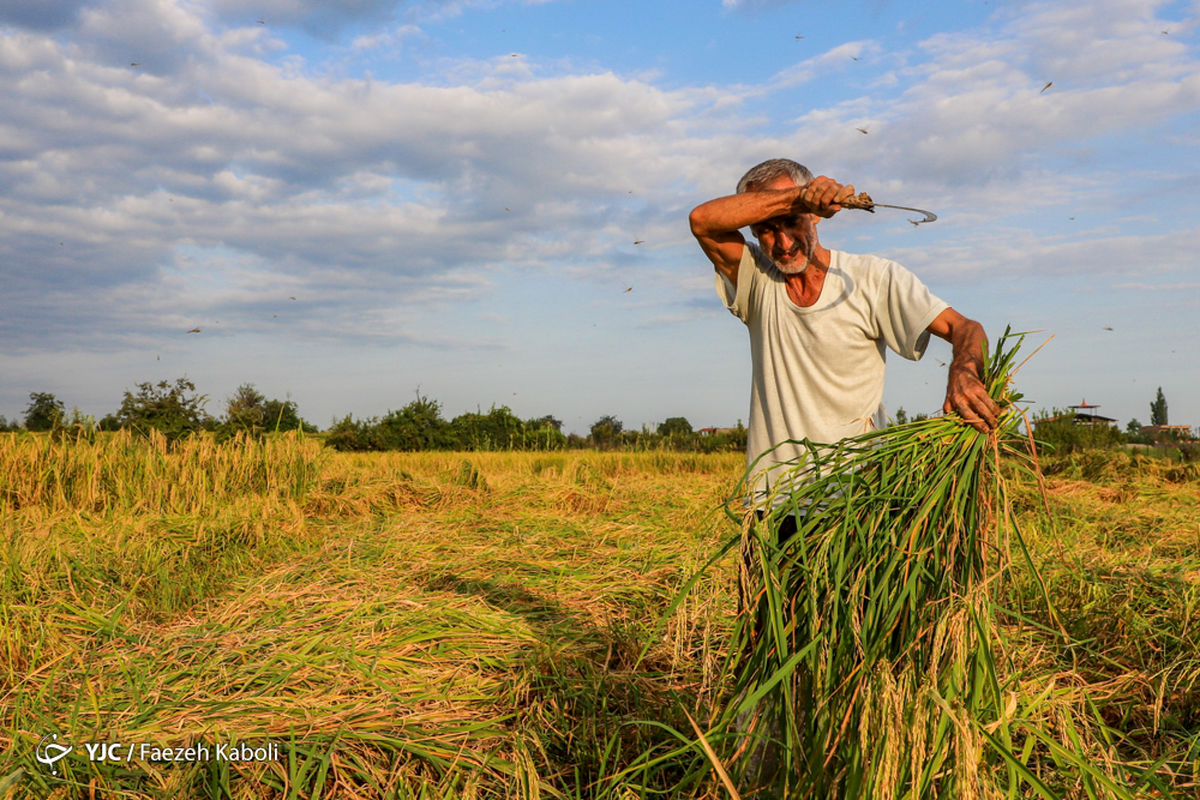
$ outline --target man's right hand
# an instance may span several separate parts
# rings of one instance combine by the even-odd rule
[[[843,185],[826,176],[818,176],[804,186],[799,195],[799,199],[804,206],[804,211],[825,218],[831,217],[842,208],[840,202],[854,196],[855,192],[853,185]]]

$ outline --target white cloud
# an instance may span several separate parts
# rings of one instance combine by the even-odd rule
[[[140,71],[158,74],[174,72],[195,57],[210,55],[214,39],[198,16],[173,0],[111,0],[105,4],[86,7],[81,11],[75,40],[83,52],[100,64],[136,66]]]
[[[80,9],[88,0],[36,0],[36,2],[7,2],[0,5],[0,22],[5,22],[24,28],[39,30],[55,30],[66,26],[74,20]]]
[[[257,24],[260,19],[266,26],[297,26],[316,37],[328,40],[334,39],[345,29],[356,24],[380,24],[390,19],[410,4],[405,0],[258,0],[251,6],[241,0],[208,0],[208,4],[219,18],[227,23],[236,25]]]
[[[1165,291],[1191,291],[1200,290],[1200,281],[1189,281],[1185,282],[1163,283],[1130,282],[1114,284],[1112,288],[1120,290]]]
[[[5,333],[29,346],[58,347],[66,339],[104,346],[98,331],[120,329],[123,337],[152,337],[185,324],[208,307],[226,307],[224,325],[246,325],[257,310],[253,299],[227,287],[257,283],[302,284],[347,309],[347,319],[370,319],[394,302],[413,306],[477,296],[489,288],[485,273],[508,260],[544,265],[563,257],[586,270],[611,247],[605,230],[636,213],[626,194],[656,179],[678,181],[670,141],[695,99],[609,74],[548,77],[494,74],[478,84],[442,87],[309,77],[223,48],[231,42],[211,35],[176,6],[130,0],[118,10],[89,10],[76,45],[20,33],[0,35],[0,102],[10,111],[0,135],[8,159],[0,163],[0,218],[8,300],[44,316],[37,326],[10,315]],[[174,55],[157,66],[175,72],[171,80],[111,61],[111,50],[150,40],[157,33]],[[340,318],[326,305],[320,323],[351,338],[367,329]],[[112,13],[136,9],[150,17],[121,32]],[[179,271],[184,248],[200,266]],[[417,274],[422,278],[420,292],[405,286]],[[348,294],[338,289],[346,283],[363,287]]]
[[[371,50],[385,48],[394,48],[399,46],[411,39],[421,37],[424,33],[419,26],[411,24],[404,24],[376,33],[362,35],[355,38],[351,44],[352,49],[359,50]]]
[[[250,325],[267,285],[303,289],[330,302],[313,308],[313,325],[356,335],[370,328],[352,320],[396,320],[398,307],[480,298],[503,266],[550,269],[582,277],[622,273],[633,239],[645,239],[643,249],[692,253],[684,219],[691,204],[727,191],[749,163],[783,153],[803,153],[816,169],[853,180],[882,202],[928,205],[944,215],[934,246],[897,250],[906,259],[947,275],[1089,271],[1095,258],[1152,254],[1164,264],[1181,265],[1180,234],[1098,231],[1093,238],[1054,238],[1020,225],[1033,211],[1121,201],[1104,164],[1064,178],[1058,169],[1095,136],[1125,137],[1200,106],[1200,70],[1184,44],[1162,35],[1151,4],[1088,14],[1082,4],[1030,5],[992,29],[931,37],[910,53],[886,53],[875,40],[850,41],[779,72],[761,86],[703,86],[670,90],[613,72],[552,74],[530,57],[458,62],[435,84],[321,76],[299,62],[273,63],[282,41],[231,4],[215,8],[237,27],[218,33],[194,6],[155,0],[121,0],[121,4],[85,9],[70,40],[14,30],[0,37],[0,249],[8,300],[24,310],[0,327],[29,346],[95,338],[105,328],[149,335],[222,305],[233,310],[226,324]],[[851,64],[852,55],[886,70],[794,118],[754,103]],[[278,2],[254,13],[295,24],[337,13],[346,21],[389,18],[421,7],[375,1],[350,7]],[[379,34],[362,34],[352,46],[374,48],[422,34],[418,25],[388,22]],[[83,300],[100,297],[106,308],[78,310]],[[1161,179],[1145,171],[1141,188]]]
[[[807,83],[818,78],[828,78],[829,73],[845,69],[854,62],[866,58],[876,57],[883,52],[879,43],[867,40],[842,43],[816,56],[809,58],[776,73],[768,83],[767,91],[775,91]]]

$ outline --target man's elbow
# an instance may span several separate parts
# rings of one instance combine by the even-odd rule
[[[976,320],[963,317],[963,334],[964,338],[971,342],[986,345],[987,339],[985,330],[982,324]]]
[[[978,322],[962,315],[953,308],[946,308],[928,327],[928,331],[934,335],[949,342],[954,343],[976,338],[986,341],[986,336],[982,325]]]

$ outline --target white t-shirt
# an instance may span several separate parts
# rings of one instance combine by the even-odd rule
[[[807,439],[814,443],[831,443],[886,425],[882,404],[886,347],[911,360],[919,360],[928,344],[928,326],[949,305],[932,294],[918,278],[899,264],[879,257],[831,251],[831,261],[818,302],[802,309],[789,298],[784,277],[755,243],[747,242],[739,265],[737,288],[718,271],[715,288],[728,309],[749,327],[752,358],[752,385],[747,454],[748,465],[754,465],[756,505],[771,491],[784,462],[797,463],[807,449],[787,441]],[[761,455],[776,445],[781,445],[760,461]]]

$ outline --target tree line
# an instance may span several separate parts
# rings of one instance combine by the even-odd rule
[[[301,417],[295,401],[267,398],[251,384],[242,384],[226,402],[224,414],[216,418],[204,411],[209,396],[198,393],[192,381],[181,377],[173,382],[138,383],[133,391],[125,390],[119,409],[97,420],[74,409],[68,414],[63,403],[51,393],[32,392],[22,421],[9,421],[0,415],[0,431],[48,431],[55,435],[94,436],[95,432],[125,429],[144,434],[154,429],[170,440],[206,431],[221,441],[239,435],[260,436],[270,432],[300,431],[320,435],[328,446],[344,451],[491,450],[559,450],[571,448],[625,449],[669,449],[706,452],[746,449],[747,432],[740,420],[736,428],[717,433],[695,431],[685,417],[670,417],[654,429],[626,430],[617,416],[604,415],[593,423],[587,436],[562,433],[562,422],[551,415],[522,420],[505,405],[444,419],[440,403],[419,393],[411,403],[378,417],[359,419],[347,414],[324,431]],[[1176,443],[1192,438],[1175,431],[1146,432],[1138,419],[1131,419],[1123,432],[1113,425],[1076,425],[1070,413],[1057,409],[1036,416],[1036,438],[1058,452],[1135,443],[1146,444]],[[1160,387],[1150,406],[1150,426],[1168,426],[1168,403]],[[910,419],[902,407],[896,414],[896,422],[903,424]]]
[[[209,396],[198,393],[193,382],[181,377],[173,382],[138,383],[133,391],[125,390],[119,409],[97,420],[74,409],[68,414],[62,401],[50,392],[32,392],[22,421],[9,421],[0,415],[0,431],[50,432],[54,436],[82,436],[93,439],[97,431],[129,430],[143,435],[155,430],[170,440],[206,432],[222,441],[239,435],[260,436],[273,432],[299,431],[320,435],[326,445],[342,451],[493,450],[561,450],[571,448],[626,449],[670,449],[692,451],[744,450],[747,436],[740,420],[736,428],[717,434],[697,432],[684,417],[671,417],[654,429],[626,430],[616,415],[604,415],[592,425],[587,436],[562,433],[562,421],[551,415],[522,420],[505,405],[444,419],[440,402],[418,394],[415,400],[380,417],[357,419],[348,414],[324,431],[301,417],[296,402],[267,398],[251,384],[242,384],[226,402],[224,414],[217,418],[204,411]]]
[[[97,420],[74,409],[68,414],[63,403],[52,393],[32,391],[22,424],[0,417],[0,430],[13,431],[49,432],[59,435],[71,434],[82,435],[127,429],[144,435],[155,429],[170,440],[205,431],[213,433],[221,440],[241,432],[257,436],[269,430],[317,432],[317,427],[300,418],[296,404],[291,401],[269,400],[250,384],[244,384],[227,400],[225,416],[219,418],[209,415],[205,409],[209,396],[197,392],[194,383],[184,377],[172,382],[138,383],[135,391],[125,390],[119,409]]]

